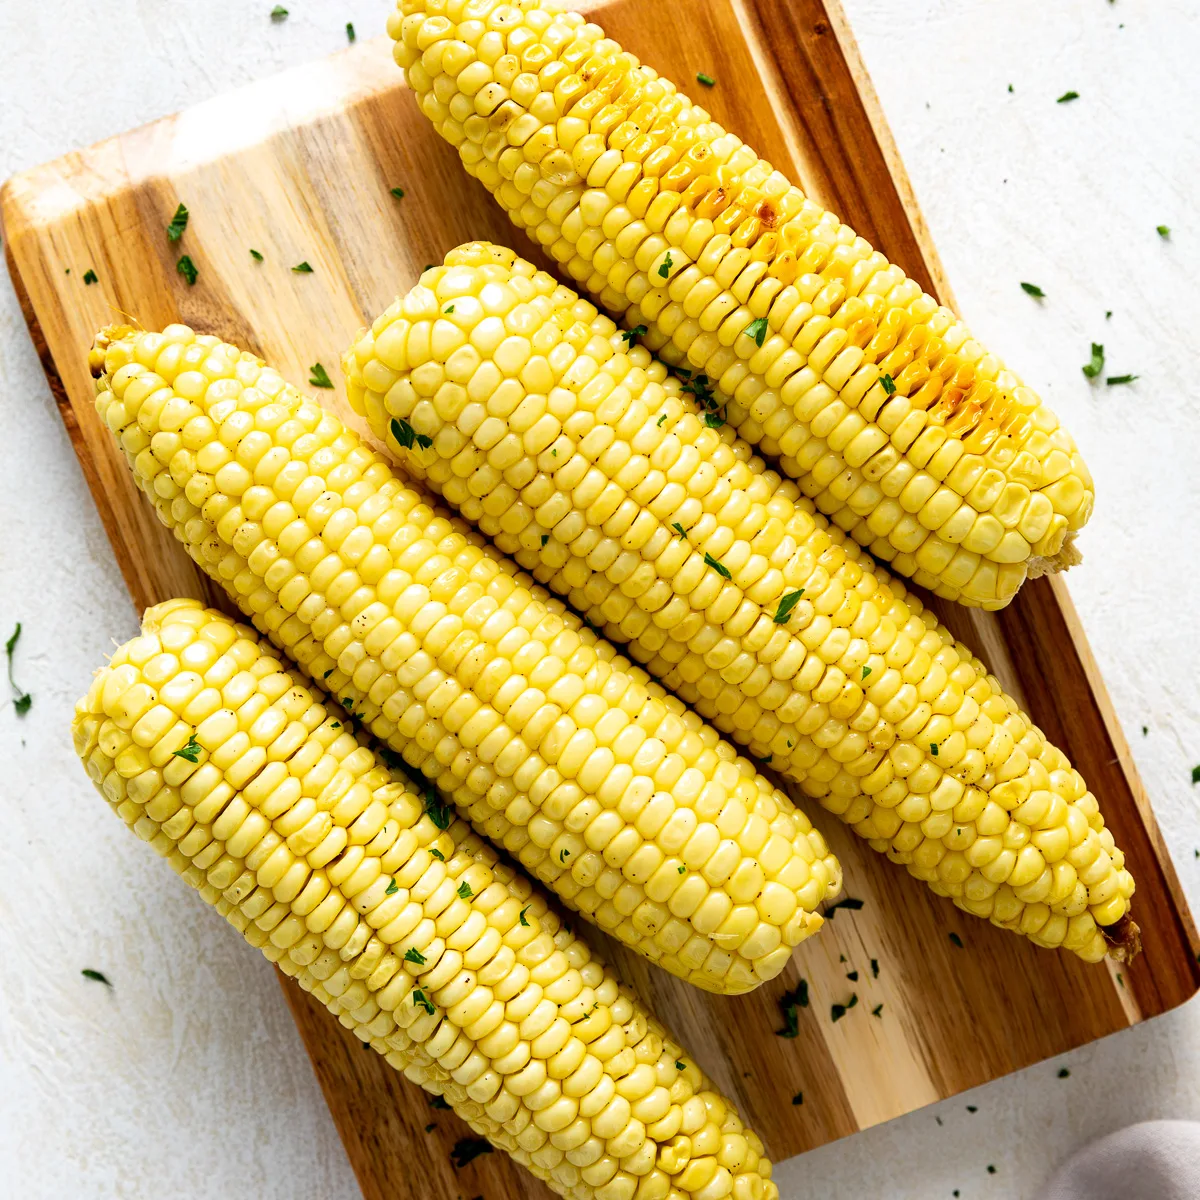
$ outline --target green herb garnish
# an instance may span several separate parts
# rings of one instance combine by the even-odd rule
[[[289,14],[289,10],[281,5],[277,5],[271,10],[270,17],[273,22],[280,22],[286,19]]]
[[[428,1015],[434,1015],[435,1011],[434,1006],[422,990],[418,988],[413,991],[412,996],[414,1005],[424,1008]]]
[[[549,535],[545,534],[540,536],[540,544],[543,548],[548,544],[549,540]]]
[[[388,896],[396,894],[400,889],[398,884],[394,878],[388,881],[389,882],[384,894]]]
[[[657,427],[661,428],[667,419],[667,413],[661,414],[656,423]]]
[[[826,907],[823,915],[828,919],[832,919],[840,908],[849,911],[857,911],[863,908],[865,902],[860,899],[847,897]]]
[[[257,249],[250,248],[249,252],[251,256],[256,262],[263,262],[263,256]]]
[[[192,764],[198,763],[199,754],[202,748],[200,744],[193,733],[183,747],[172,752],[174,756],[179,757]]]
[[[182,255],[177,262],[177,270],[185,279],[190,287],[194,285],[198,276],[198,271],[189,255]]]
[[[885,373],[880,377],[879,381],[886,395],[891,396],[897,391],[896,385],[892,377],[889,373]]]
[[[705,425],[709,428],[717,429],[723,427],[726,423],[724,418],[717,413],[711,412],[705,412],[703,418]]]
[[[469,899],[473,894],[472,890],[468,882],[464,880],[456,890],[457,895],[463,899]]]
[[[1112,386],[1125,385],[1137,380],[1139,376],[1132,374],[1126,374],[1117,376],[1108,376],[1105,381],[1107,386]]]
[[[879,978],[879,964],[877,959],[871,959],[870,964],[873,978]]]
[[[1045,294],[1042,288],[1035,284],[1027,282],[1021,282],[1020,286],[1027,294],[1036,298],[1044,298]]]
[[[412,450],[415,445],[422,449],[426,449],[432,446],[432,438],[427,435],[417,433],[407,421],[401,418],[392,418],[389,427],[392,436],[401,447]]]
[[[405,951],[404,961],[420,966],[425,965],[426,961],[426,957],[416,949],[411,947]]]
[[[731,580],[731,572],[717,559],[707,552],[703,555],[705,564],[715,570],[723,578]]]
[[[658,269],[658,273],[661,278],[665,279],[669,277],[670,272],[674,265],[670,251],[668,251],[663,262]]]
[[[1062,1079],[1070,1077],[1070,1070],[1064,1067],[1058,1071],[1058,1078]]]
[[[858,998],[855,992],[845,1005],[835,1003],[831,1007],[831,1021],[835,1023],[844,1017],[850,1009],[856,1006],[858,1002]]]
[[[754,340],[757,346],[761,348],[764,344],[768,329],[768,320],[764,317],[760,317],[752,321],[743,331],[743,336],[749,336]]]
[[[1156,227],[1156,231],[1160,237],[1164,239],[1164,240],[1169,239],[1171,231],[1169,225],[1161,224]]]
[[[803,1104],[803,1092],[799,1092],[793,1097],[791,1102],[793,1106],[798,1106]]]
[[[169,241],[178,241],[186,229],[190,213],[182,201],[178,206],[171,221],[165,228]]]
[[[82,277],[85,285],[90,285],[98,282],[98,277],[93,269],[88,269]]]
[[[355,28],[352,22],[346,22],[345,30],[348,42],[352,44],[356,41],[356,33]]]
[[[560,863],[565,863],[567,857],[569,856],[570,852],[569,850],[564,848],[560,851],[559,855]]]
[[[631,330],[621,332],[620,336],[630,348],[637,338],[645,335],[648,331],[647,326],[640,324]]]
[[[862,671],[861,681],[865,681],[872,673],[872,668],[868,666],[864,665]]]
[[[18,642],[22,629],[21,623],[17,622],[13,632],[5,645],[8,678],[13,695],[13,707],[18,716],[23,716],[30,710],[32,702],[32,696],[17,685],[13,677],[13,661],[15,648]]]
[[[797,604],[804,594],[804,588],[784,594],[780,599],[772,621],[777,624],[785,624],[790,618]]]
[[[712,77],[704,73],[698,73],[696,77],[697,82],[706,87],[712,88],[715,84],[715,79]]]
[[[683,528],[681,524],[677,522],[672,522],[672,528],[677,531],[678,537],[682,540],[687,540],[687,531]]]
[[[675,1065],[676,1069],[681,1071],[685,1069],[685,1064],[679,1060],[675,1060]]]
[[[314,269],[307,261],[302,261],[301,263],[294,265],[291,269],[293,273],[300,273],[304,274],[313,273]]]
[[[442,311],[444,315],[453,314],[455,310],[455,306],[452,304]]]
[[[963,948],[963,942],[960,936],[955,932],[949,932],[949,939],[954,946],[958,948]]]
[[[430,854],[439,861],[445,862],[445,856],[440,850],[435,847],[430,847]]]
[[[797,1038],[799,1032],[798,1017],[798,1009],[809,1007],[808,983],[802,978],[795,989],[784,993],[780,998],[779,1002],[784,1018],[785,1024],[783,1029],[776,1031],[776,1036],[791,1039]]]
[[[1105,358],[1103,344],[1091,343],[1091,361],[1081,368],[1084,375],[1089,379],[1093,379],[1100,375],[1103,369]]]
[[[429,1102],[431,1107],[438,1110],[449,1110],[452,1108],[445,1099],[440,1095],[433,1095]]]
[[[875,1007],[872,1011],[872,1015],[876,1017],[881,1017],[883,1007],[882,1003]]]
[[[481,1138],[463,1138],[458,1141],[452,1149],[451,1154],[452,1162],[456,1170],[466,1165],[481,1155],[492,1153],[493,1147],[489,1142]]]
[[[1079,98],[1079,92],[1072,90],[1066,92],[1055,101],[1060,104],[1072,101]]]
[[[930,751],[933,757],[937,757],[939,754],[939,746],[935,743],[930,743]]]
[[[857,970],[846,973],[846,978],[852,982],[858,982],[859,974]]]
[[[522,926],[529,927],[530,924],[526,918],[526,914],[531,906],[527,906],[521,910],[519,914],[519,922]]]
[[[677,874],[685,874],[687,870],[686,865],[682,864],[677,868]]]
[[[92,981],[101,983],[110,988],[113,986],[110,980],[102,973],[90,968],[85,968],[81,970],[81,975],[85,978]]]

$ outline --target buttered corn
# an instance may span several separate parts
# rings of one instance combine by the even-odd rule
[[[324,682],[356,719],[448,794],[479,831],[507,849],[572,907],[667,969],[708,990],[740,993],[779,973],[796,945],[822,924],[817,905],[840,887],[840,868],[804,815],[714,732],[465,527],[435,511],[335,417],[305,399],[253,356],[179,325],[157,334],[117,327],[102,334],[93,353],[98,412],[125,451],[139,485],[193,557],[311,678]]]
[[[870,842],[971,913],[1092,961],[1135,946],[1136,934],[1127,917],[1134,883],[1083,779],[962,644],[772,470],[728,427],[714,428],[678,384],[592,305],[504,248],[478,243],[461,247],[362,333],[344,361],[351,403],[403,461],[536,577],[573,604],[698,712],[791,778]]]
[[[993,609],[1007,604],[1025,578],[1077,562],[1072,540],[1093,509],[1092,481],[1072,438],[1037,396],[978,343],[955,316],[676,89],[578,14],[564,11],[552,0],[401,0],[388,25],[396,55],[425,115],[519,225],[631,331],[644,326],[646,344],[665,359],[699,372],[717,389],[715,401],[741,436],[778,460],[822,512],[896,570],[942,596]]]
[[[724,1200],[774,1200],[779,1195],[760,1141],[665,1029],[561,921],[540,891],[509,867],[460,820],[435,824],[416,785],[394,779],[370,748],[249,629],[191,600],[177,600],[146,611],[142,634],[117,650],[75,709],[74,745],[95,785],[120,817],[240,932],[398,1070],[448,1103],[471,1127],[570,1200]]]

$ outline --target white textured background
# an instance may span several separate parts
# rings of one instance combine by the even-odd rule
[[[1098,506],[1083,543],[1088,560],[1070,574],[1073,593],[1192,903],[1200,906],[1200,822],[1189,772],[1200,759],[1200,364],[1200,215],[1192,198],[1200,194],[1200,9],[1186,0],[844,0],[963,311],[979,336],[1037,384],[1075,434],[1097,480]],[[0,1193],[15,1197],[242,1197],[337,1200],[359,1193],[270,969],[114,821],[79,771],[66,732],[73,702],[108,649],[135,632],[135,618],[5,277],[0,291],[0,638],[24,621],[16,674],[35,702],[23,720],[0,698]],[[290,20],[270,23],[271,0],[106,0],[1,0],[0,177],[344,45],[347,19],[363,38],[383,32],[385,0],[289,0]],[[1068,1079],[1056,1060],[789,1162],[778,1173],[785,1197],[920,1199],[1035,1198],[1050,1167],[1093,1136],[1144,1117],[1200,1117],[1200,1005],[1067,1055]],[[1141,375],[1133,387],[1090,386],[1080,372],[1093,340],[1105,343],[1109,373]],[[114,990],[81,979],[83,966],[105,971]],[[1041,303],[1019,290],[1024,279],[1046,290]],[[1069,88],[1080,100],[1054,103]]]

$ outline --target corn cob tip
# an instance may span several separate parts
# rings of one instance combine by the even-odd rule
[[[1142,945],[1139,927],[1127,911],[1120,919],[1110,926],[1099,926],[1108,948],[1108,957],[1118,963],[1131,963],[1141,951]]]
[[[1028,565],[1028,578],[1035,579],[1047,575],[1056,574],[1079,564],[1083,561],[1083,554],[1076,544],[1077,535],[1075,531],[1068,531],[1058,552],[1051,556],[1037,556],[1030,559]]]
[[[111,344],[138,331],[130,324],[114,324],[105,327],[98,332],[88,355],[88,366],[92,378],[98,379],[104,374],[106,353]]]

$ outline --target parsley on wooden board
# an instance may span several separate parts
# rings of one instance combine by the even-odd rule
[[[308,274],[315,272],[313,268],[307,261],[302,261],[301,263],[294,265],[291,269],[293,273]]]
[[[451,1151],[451,1158],[454,1168],[458,1170],[465,1166],[479,1156],[493,1152],[493,1146],[483,1138],[462,1138],[457,1141]]]
[[[98,282],[98,277],[94,270],[89,268],[82,277],[85,285],[90,285]]]
[[[801,979],[796,988],[783,994],[779,1001],[785,1024],[783,1029],[775,1031],[777,1036],[789,1039],[797,1038],[799,1032],[798,1017],[799,1008],[806,1008],[810,1005],[807,980]]]
[[[257,262],[263,262],[263,255],[257,250],[250,247],[249,252],[252,258]]]
[[[334,386],[324,366],[319,361],[310,367],[310,374],[309,385],[317,388],[330,389]]]
[[[167,237],[171,241],[178,241],[186,229],[190,214],[185,205],[181,202],[178,206],[171,221],[166,228]]]
[[[827,906],[824,910],[823,914],[826,919],[833,919],[839,909],[844,909],[848,911],[856,911],[864,908],[864,901],[860,899],[850,897],[846,897]]]
[[[177,262],[177,270],[185,279],[190,287],[194,285],[198,277],[198,270],[189,255],[182,255]]]
[[[697,82],[706,87],[710,88],[715,86],[715,79],[711,76],[705,73],[698,73],[696,77]]]
[[[405,189],[401,187],[398,186],[390,188],[390,194],[397,199],[403,199],[405,196]]]

